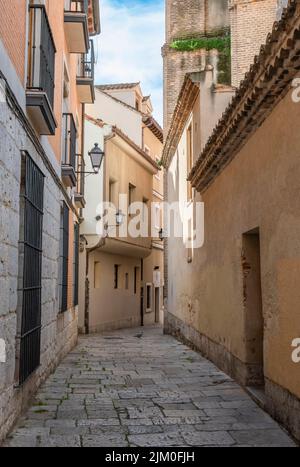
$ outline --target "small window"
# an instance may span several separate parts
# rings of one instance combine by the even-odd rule
[[[129,275],[127,272],[125,275],[125,290],[129,290]]]
[[[138,288],[138,283],[139,269],[140,268],[136,267],[134,269],[134,293],[136,296]]]
[[[144,148],[145,153],[150,156],[151,155],[151,151],[149,147],[145,145]]]
[[[119,273],[120,267],[119,265],[115,265],[114,268],[114,289],[118,289],[119,287]]]
[[[117,204],[116,201],[116,183],[115,181],[111,179],[109,182],[109,202],[115,205]]]
[[[146,289],[146,307],[148,312],[151,311],[152,307],[152,286],[151,284],[147,284]]]

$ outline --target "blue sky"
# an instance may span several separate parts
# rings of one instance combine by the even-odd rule
[[[163,101],[162,80],[162,65],[161,48],[164,42],[164,0],[101,0],[101,21],[102,33],[96,41],[97,64],[96,69],[96,84],[141,81],[142,90],[145,95],[151,94],[154,108],[154,115],[161,124],[163,111],[162,106]]]

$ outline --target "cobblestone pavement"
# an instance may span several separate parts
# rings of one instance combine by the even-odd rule
[[[160,328],[151,327],[143,329],[143,337],[136,337],[142,329],[127,330],[80,338],[78,347],[69,354],[55,372],[40,389],[34,404],[22,419],[4,445],[14,447],[92,447],[155,446],[295,446],[287,434],[265,413],[257,406],[239,386],[207,360],[169,336],[163,336]]]

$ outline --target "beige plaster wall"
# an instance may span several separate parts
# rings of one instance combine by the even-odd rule
[[[243,303],[242,237],[244,233],[256,228],[260,229],[261,274],[264,326],[264,369],[266,377],[296,396],[300,397],[300,366],[292,362],[292,340],[300,336],[299,304],[300,300],[298,280],[300,271],[300,206],[299,187],[300,167],[298,150],[300,143],[300,135],[298,125],[300,114],[300,105],[292,103],[290,93],[276,108],[266,121],[235,158],[203,195],[205,206],[205,243],[203,248],[195,250],[193,262],[189,265],[186,260],[186,251],[181,240],[169,239],[169,286],[168,311],[213,341],[219,344],[241,361],[247,363],[245,339],[245,311]],[[184,155],[185,141],[183,136],[170,168],[168,179],[170,201],[178,199],[184,201],[186,169],[186,163]]]
[[[140,279],[138,282],[137,294],[134,294],[134,267],[140,267],[140,259],[104,253],[99,250],[90,254],[89,278],[90,284],[90,299],[89,314],[90,333],[98,332],[122,328],[140,326]],[[119,289],[114,289],[114,265],[120,265],[119,284]],[[129,290],[125,289],[125,273],[129,273]]]

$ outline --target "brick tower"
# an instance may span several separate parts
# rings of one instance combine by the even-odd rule
[[[194,50],[179,50],[173,47],[175,41],[183,39],[223,38],[230,30],[230,23],[228,7],[228,0],[166,0],[166,42],[163,48],[164,70],[164,129],[167,131],[176,103],[178,96],[181,87],[186,73],[203,70],[209,61],[214,65],[216,60],[216,51],[211,50],[210,53],[205,47]]]
[[[277,18],[281,16],[282,8],[286,5],[287,1],[281,0],[230,0],[229,4],[231,28],[232,46],[232,85],[237,87],[253,62],[254,56],[259,53],[261,45],[265,44],[268,33],[272,30],[273,25]]]

